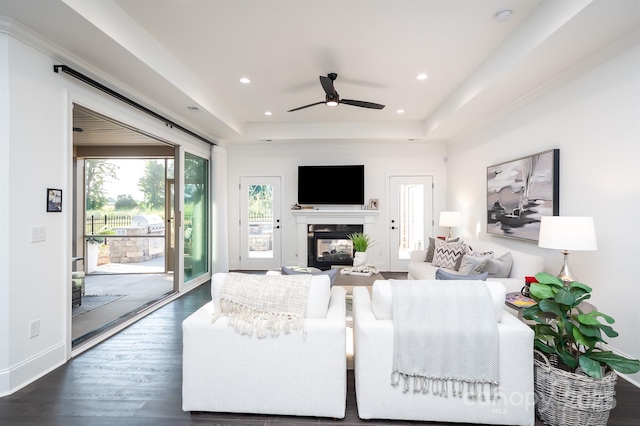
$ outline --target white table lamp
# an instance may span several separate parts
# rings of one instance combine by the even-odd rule
[[[538,246],[541,247],[561,250],[564,256],[564,263],[558,277],[566,283],[578,280],[570,271],[568,264],[568,254],[572,251],[586,251],[597,250],[594,222],[593,217],[545,216],[541,218]]]
[[[447,240],[453,238],[452,227],[461,226],[462,222],[460,212],[452,211],[441,211],[439,221],[439,226],[444,227],[448,227],[448,233]]]

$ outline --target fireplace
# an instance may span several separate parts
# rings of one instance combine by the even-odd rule
[[[315,250],[313,242],[310,243],[310,233],[322,229],[326,230],[328,226],[336,226],[336,231],[340,227],[339,232],[344,232],[344,227],[356,225],[353,231],[347,231],[342,239],[346,239],[346,234],[354,232],[363,232],[369,234],[373,234],[375,220],[379,213],[379,210],[346,209],[346,208],[338,210],[328,208],[326,209],[308,209],[292,210],[291,213],[296,217],[297,227],[296,235],[297,245],[297,266],[310,266],[315,264],[316,255],[309,255]],[[313,225],[312,229],[309,225]]]
[[[353,244],[346,236],[355,232],[363,232],[363,225],[357,225],[309,224],[307,233],[308,245],[308,260],[307,265],[311,266],[324,270],[330,269],[332,265],[353,265]]]

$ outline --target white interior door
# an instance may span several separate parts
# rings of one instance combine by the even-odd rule
[[[407,271],[411,250],[425,248],[429,237],[433,236],[433,180],[432,176],[389,176],[389,210],[390,271]]]
[[[240,239],[240,269],[247,270],[258,270],[279,269],[281,265],[281,196],[281,180],[280,176],[256,177],[240,177]]]

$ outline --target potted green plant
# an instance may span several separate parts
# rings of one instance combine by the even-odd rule
[[[630,359],[602,349],[603,334],[611,338],[619,335],[609,324],[615,323],[613,318],[596,310],[585,312],[581,304],[591,297],[591,287],[579,282],[564,283],[560,278],[546,273],[538,273],[535,277],[537,282],[530,284],[530,296],[538,303],[523,310],[523,317],[534,322],[531,326],[535,333],[534,346],[538,353],[535,362],[535,385],[538,414],[546,424],[606,424],[609,412],[613,405],[613,388],[616,378],[616,371],[627,374],[640,371],[640,360]]]
[[[366,262],[366,250],[370,247],[375,244],[372,238],[367,234],[359,232],[356,232],[348,235],[346,237],[352,241],[355,252],[354,257],[354,261],[353,266],[356,267],[360,266],[364,266]]]

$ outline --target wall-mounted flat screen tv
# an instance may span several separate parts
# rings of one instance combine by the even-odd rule
[[[298,171],[298,203],[305,205],[364,205],[364,165],[334,165],[332,166],[299,166]]]

